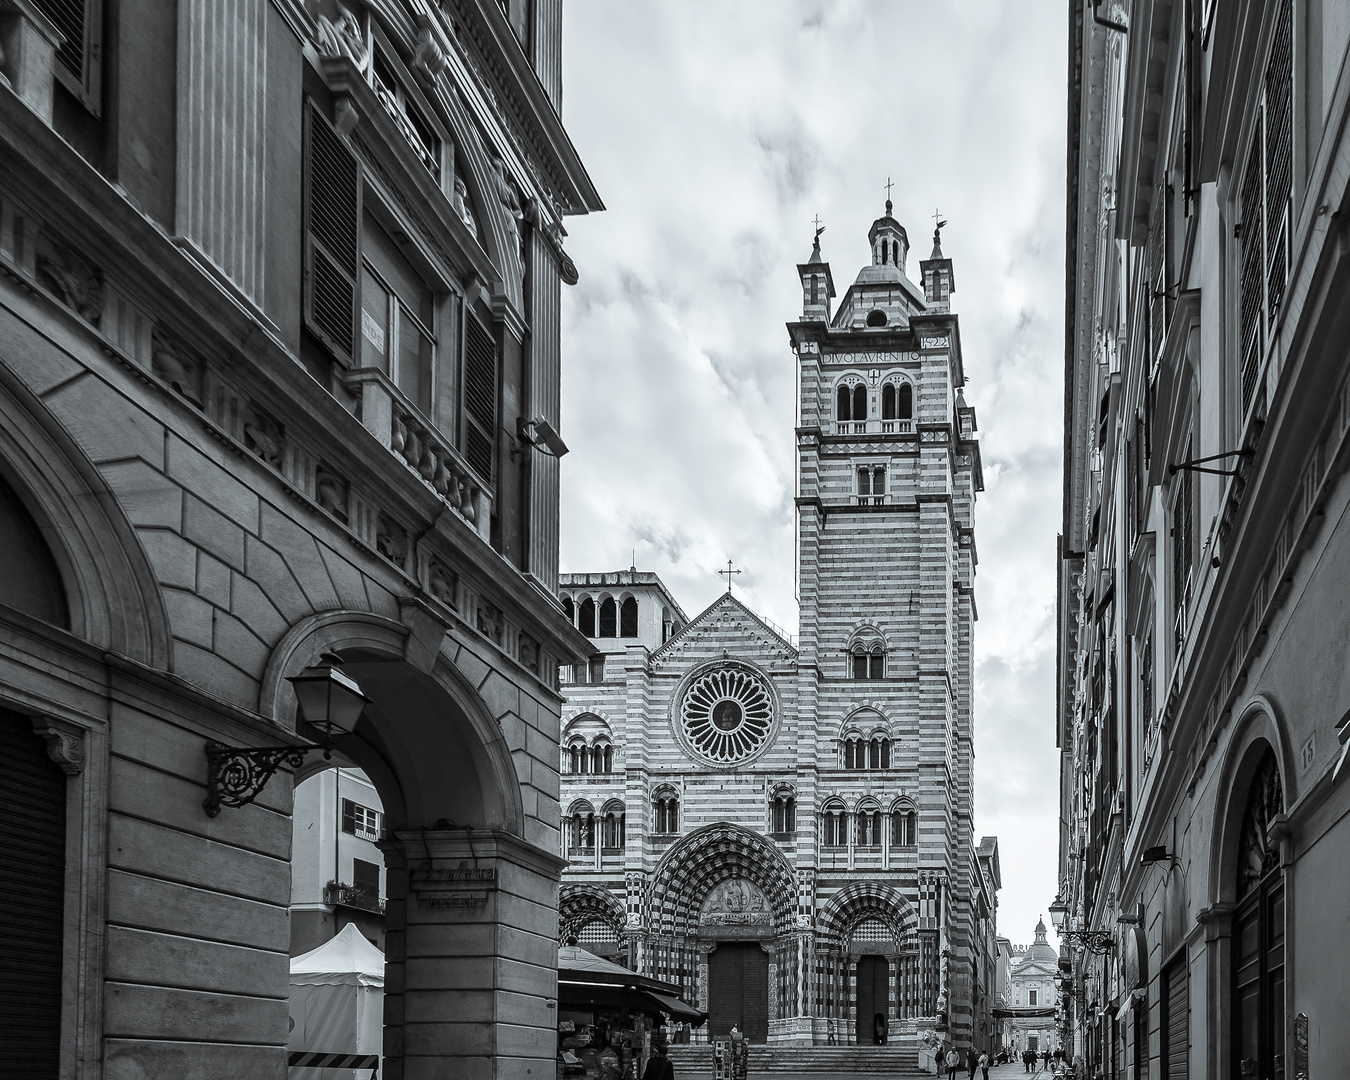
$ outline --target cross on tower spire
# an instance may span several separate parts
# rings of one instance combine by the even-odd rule
[[[725,576],[727,581],[727,593],[730,594],[731,590],[732,576],[743,572],[739,569],[733,569],[733,561],[728,559],[726,570],[720,570],[716,572],[719,576]]]
[[[888,176],[885,186],[887,194],[887,202],[891,202],[891,192],[893,185],[892,179]]]

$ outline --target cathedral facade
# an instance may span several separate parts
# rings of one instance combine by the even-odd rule
[[[683,997],[709,1011],[712,1036],[736,1026],[756,1042],[815,1044],[895,1041],[933,1030],[968,1042],[984,972],[973,947],[979,913],[994,908],[973,849],[971,708],[975,498],[982,485],[974,411],[966,405],[958,320],[949,307],[955,279],[937,234],[918,287],[905,274],[908,240],[889,203],[869,232],[872,258],[834,310],[835,287],[818,242],[800,270],[803,315],[787,327],[798,378],[797,486],[800,640],[795,642],[728,592],[691,620],[655,574],[632,571],[561,576],[564,607],[595,653],[569,674],[561,742],[564,877],[560,901],[561,934],[681,987]]]

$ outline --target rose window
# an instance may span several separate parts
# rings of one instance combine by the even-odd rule
[[[734,763],[745,759],[764,747],[771,733],[773,718],[773,702],[769,689],[757,675],[745,668],[729,666],[715,669],[698,676],[686,690],[680,710],[680,717],[683,733],[693,749],[714,763]]]

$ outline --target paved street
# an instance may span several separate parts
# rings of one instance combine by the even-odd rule
[[[894,1074],[884,1073],[863,1073],[843,1071],[836,1073],[783,1073],[777,1072],[760,1074],[773,1080],[883,1080],[892,1080]],[[1019,1076],[1029,1080],[1050,1080],[1051,1073],[1042,1068],[1028,1075],[1021,1062],[992,1067],[989,1071],[989,1080],[1013,1080]],[[677,1080],[703,1080],[705,1073],[679,1068],[676,1073]],[[957,1080],[970,1080],[964,1068],[957,1073]],[[983,1080],[977,1069],[976,1079]],[[916,1074],[908,1073],[902,1074],[907,1078]],[[749,1080],[755,1080],[753,1072]]]

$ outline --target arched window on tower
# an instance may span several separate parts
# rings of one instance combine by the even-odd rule
[[[602,812],[602,848],[612,852],[623,848],[625,844],[625,806],[620,800],[612,800],[604,805]]]
[[[883,386],[882,395],[882,421],[894,420],[896,415],[896,386],[892,383],[888,383]]]
[[[892,847],[913,847],[916,843],[916,816],[914,811],[906,807],[898,807],[891,812],[891,837],[890,842]]]
[[[885,502],[886,479],[884,466],[859,466],[857,475],[858,487],[858,505],[881,505]]]
[[[673,834],[679,832],[679,800],[678,795],[673,789],[662,789],[655,795],[653,804],[654,816],[654,832],[660,834]]]
[[[600,774],[605,771],[603,767],[604,760],[603,753],[603,748],[599,745],[595,745],[590,748],[590,772],[593,774]]]
[[[770,810],[770,830],[773,835],[782,836],[787,836],[795,833],[795,815],[796,809],[795,798],[790,791],[779,791],[774,797]]]
[[[909,383],[902,383],[898,391],[898,419],[905,420],[911,420],[913,416],[913,389]]]
[[[579,743],[573,743],[566,748],[566,757],[567,759],[566,770],[569,774],[577,774],[581,772],[581,756],[584,752],[584,746]]]
[[[851,418],[854,422],[865,421],[867,417],[867,394],[866,387],[862,384],[858,384],[853,388],[852,397],[852,414]]]
[[[595,638],[595,605],[593,599],[587,596],[581,600],[578,611],[577,629],[589,638]]]
[[[562,605],[565,613],[571,623],[575,626],[576,620],[575,604],[571,596],[564,596],[562,599]]]
[[[595,843],[595,814],[592,806],[584,800],[579,800],[570,807],[568,818],[568,843],[569,853],[575,855],[593,851]]]
[[[599,613],[599,628],[598,637],[603,638],[611,638],[616,637],[617,629],[617,607],[612,597],[605,597],[600,604]]]
[[[627,638],[636,638],[638,634],[638,601],[631,596],[623,600],[620,610],[620,637]]]
[[[837,391],[836,400],[836,419],[841,422],[849,421],[851,417],[851,391],[847,385],[840,385]]]
[[[613,748],[608,744],[603,745],[603,772],[607,774],[613,772]]]
[[[831,799],[822,810],[822,848],[847,848],[847,813],[841,801]]]
[[[851,650],[851,662],[852,678],[859,680],[880,680],[885,678],[885,653],[881,642],[866,643],[855,642]]]

